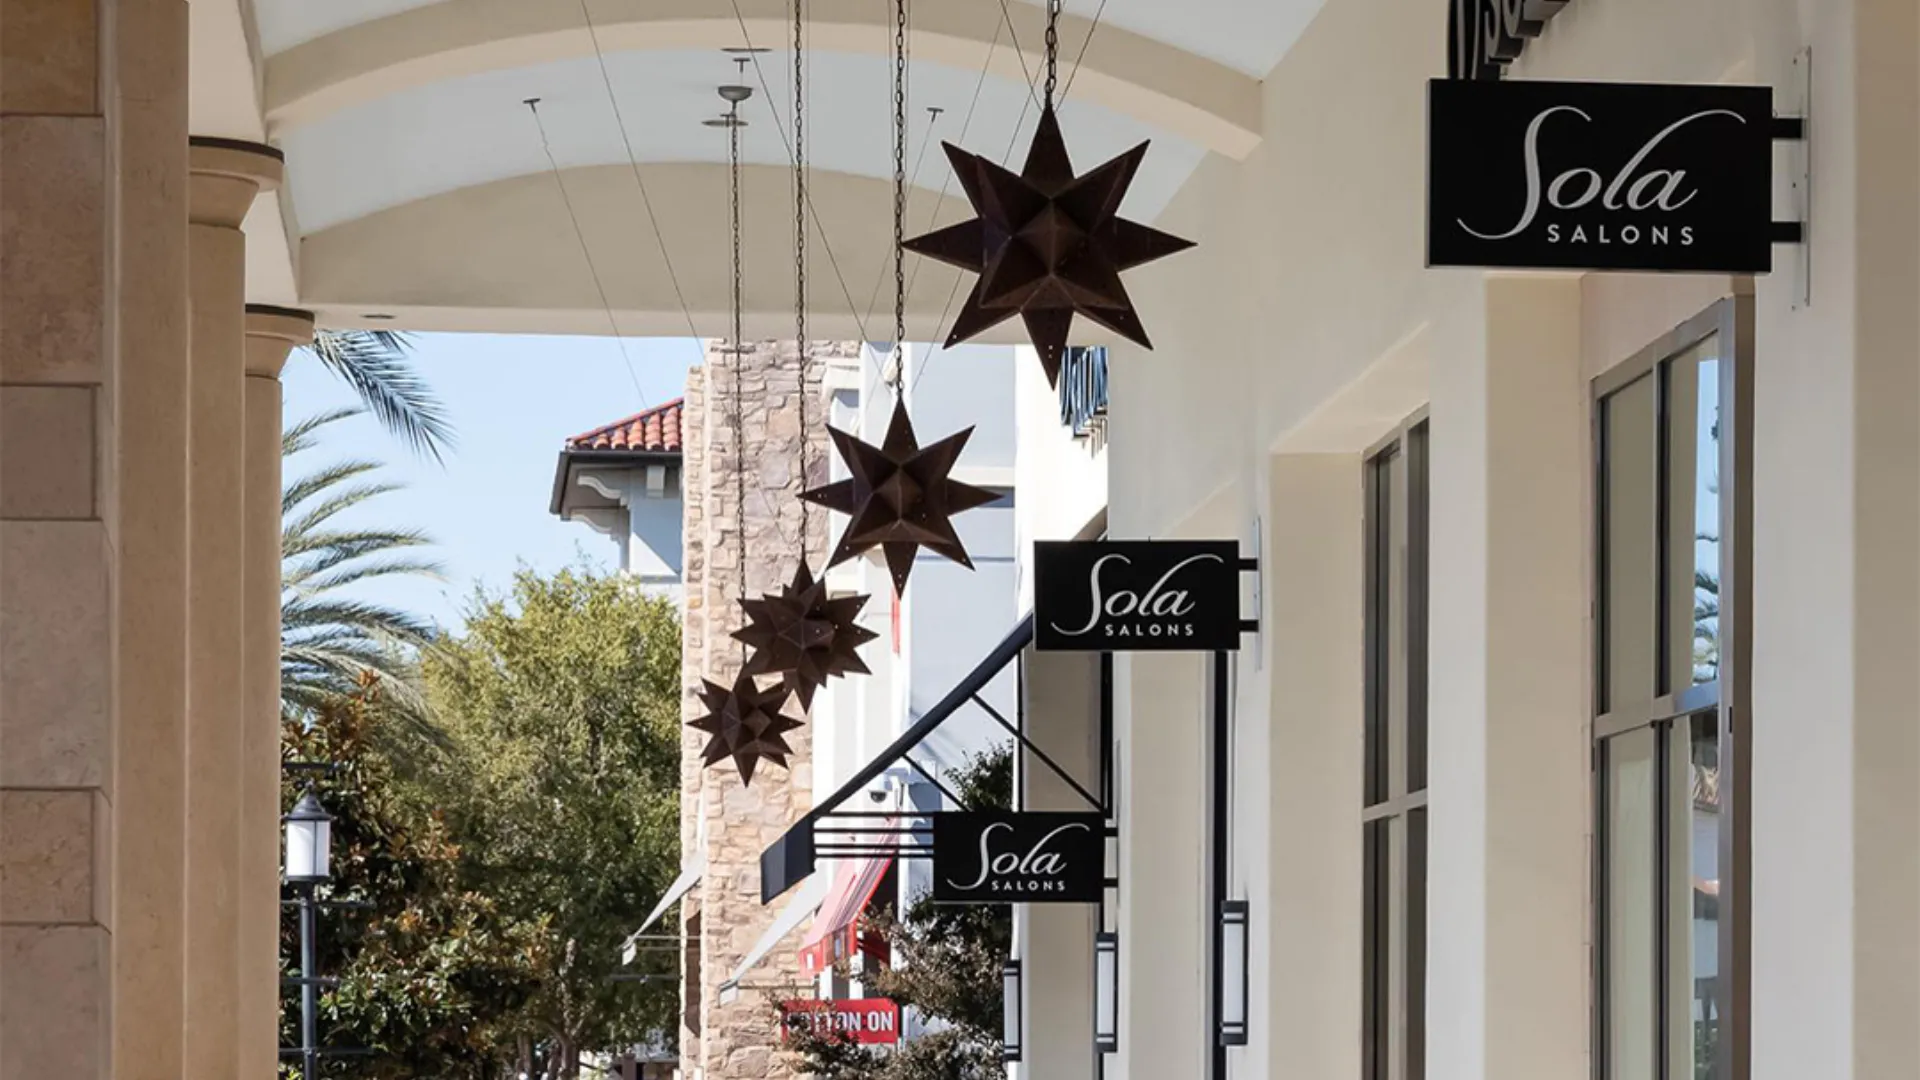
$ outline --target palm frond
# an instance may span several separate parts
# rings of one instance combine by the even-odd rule
[[[323,571],[346,561],[386,551],[430,545],[432,541],[419,531],[369,530],[331,531],[296,537],[283,537],[283,559],[290,562],[294,560],[311,560],[298,565],[314,570]]]
[[[314,435],[326,425],[361,414],[362,409],[351,407],[342,407],[324,411],[294,423],[283,431],[282,442],[282,456],[286,457],[312,448],[315,444]]]
[[[314,626],[339,625],[361,632],[370,637],[386,637],[410,645],[423,645],[431,641],[438,631],[434,623],[391,608],[348,599],[326,599],[296,595],[282,602],[283,634]]]
[[[316,493],[309,501],[313,504],[300,507],[298,514],[283,523],[283,534],[287,537],[303,537],[339,514],[379,496],[401,490],[401,485],[387,483],[370,483],[356,485],[328,493]]]
[[[376,463],[346,460],[288,480],[283,489],[282,576],[282,713],[290,718],[305,715],[343,697],[374,691],[384,702],[384,711],[411,734],[437,745],[445,739],[432,720],[417,678],[419,652],[432,646],[440,631],[435,624],[405,611],[341,592],[355,582],[414,575],[440,577],[440,566],[415,552],[432,543],[421,531],[404,529],[346,529],[326,527],[340,513],[399,488],[372,478]],[[316,445],[318,430],[359,410],[347,409],[323,413],[290,425],[282,445],[289,458]]]
[[[375,419],[419,454],[443,461],[443,451],[454,446],[455,434],[446,408],[411,364],[411,340],[404,334],[388,331],[350,330],[319,330],[308,350],[355,391]]]
[[[308,593],[322,593],[361,581],[397,576],[415,576],[444,581],[444,567],[438,562],[427,559],[394,558],[375,562],[366,562],[336,570],[310,581],[304,588]]]
[[[309,501],[327,489],[362,475],[376,471],[381,467],[378,463],[369,461],[347,461],[330,466],[287,484],[283,491],[283,521],[291,515],[298,506]]]

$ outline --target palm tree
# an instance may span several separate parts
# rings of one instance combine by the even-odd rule
[[[308,350],[355,391],[370,414],[417,453],[442,461],[444,451],[453,445],[455,435],[445,407],[414,368],[410,356],[412,342],[407,334],[390,331],[318,329]]]
[[[398,485],[373,479],[378,463],[348,459],[293,478],[283,488],[282,567],[282,716],[299,717],[341,697],[372,690],[384,697],[403,718],[424,725],[424,708],[413,674],[413,651],[429,644],[438,630],[432,623],[395,608],[350,597],[342,591],[355,583],[407,575],[440,576],[438,564],[418,553],[432,542],[420,531],[339,527],[335,520],[343,512],[398,489]],[[340,409],[313,416],[290,426],[283,435],[283,459],[289,460],[314,446],[321,428],[361,412],[357,409]]]

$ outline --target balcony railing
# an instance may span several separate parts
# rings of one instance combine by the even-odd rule
[[[1103,347],[1069,347],[1063,359],[1058,382],[1061,423],[1070,429],[1076,438],[1089,438],[1104,431],[1108,407],[1107,374],[1107,350]]]

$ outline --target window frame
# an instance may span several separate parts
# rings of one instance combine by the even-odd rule
[[[1362,459],[1364,571],[1365,710],[1360,842],[1364,867],[1362,905],[1362,1080],[1422,1080],[1425,1074],[1426,891],[1432,850],[1413,852],[1414,817],[1427,814],[1429,772],[1423,760],[1416,773],[1412,754],[1427,755],[1427,625],[1430,555],[1431,428],[1428,409],[1422,407],[1367,449]]]
[[[1605,763],[1607,741],[1645,727],[1656,733],[1656,883],[1672,874],[1670,799],[1675,738],[1690,746],[1690,718],[1709,711],[1717,718],[1719,899],[1714,1004],[1720,1023],[1712,1080],[1747,1080],[1750,1075],[1750,798],[1744,781],[1750,769],[1750,738],[1742,738],[1748,715],[1751,659],[1752,406],[1754,323],[1752,295],[1748,290],[1716,302],[1591,381],[1593,551],[1590,734],[1592,791],[1591,896],[1591,1073],[1595,1080],[1607,1080],[1609,1063],[1608,900],[1610,893]],[[1655,378],[1655,506],[1660,543],[1657,549],[1655,694],[1645,701],[1609,701],[1612,672],[1609,657],[1608,463],[1605,401],[1647,375]],[[1690,536],[1670,527],[1673,505],[1665,365],[1717,335],[1719,445],[1717,667],[1714,680],[1675,688],[1684,648],[1673,639],[1680,608],[1672,565],[1697,566]],[[1656,940],[1655,1079],[1693,1080],[1670,1075],[1671,1051],[1671,888],[1654,889]],[[1683,654],[1690,657],[1692,637],[1688,632]],[[1684,609],[1692,611],[1690,589]]]

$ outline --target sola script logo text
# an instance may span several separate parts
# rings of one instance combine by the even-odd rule
[[[1051,628],[1062,634],[1078,637],[1091,633],[1105,621],[1104,636],[1110,638],[1159,637],[1192,637],[1195,632],[1193,623],[1180,621],[1194,609],[1195,603],[1186,590],[1169,588],[1169,582],[1184,568],[1199,562],[1225,562],[1220,556],[1212,554],[1194,555],[1172,566],[1142,594],[1121,588],[1108,594],[1103,587],[1102,574],[1107,564],[1116,562],[1123,566],[1132,565],[1128,556],[1116,553],[1103,556],[1094,563],[1089,575],[1091,609],[1086,623],[1073,630],[1054,622]],[[1120,619],[1152,620],[1136,625],[1114,621]]]
[[[1067,870],[1066,860],[1060,853],[1046,850],[1048,845],[1055,837],[1070,831],[1088,831],[1090,827],[1082,823],[1064,824],[1047,833],[1024,855],[1011,851],[994,854],[991,847],[992,836],[999,831],[1011,831],[1014,827],[1008,822],[995,822],[981,831],[979,853],[980,873],[975,879],[965,884],[949,879],[947,883],[954,888],[969,891],[984,889],[988,892],[1006,894],[1028,894],[1064,891],[1066,886],[1061,877]]]
[[[1596,169],[1582,166],[1569,169],[1545,183],[1539,153],[1540,135],[1549,118],[1563,112],[1592,123],[1592,115],[1575,106],[1562,105],[1548,108],[1533,118],[1526,131],[1524,149],[1527,196],[1518,220],[1502,232],[1481,231],[1463,220],[1455,219],[1462,230],[1481,240],[1498,241],[1517,237],[1535,225],[1545,210],[1583,210],[1597,202],[1604,210],[1621,212],[1621,219],[1608,226],[1545,221],[1545,233],[1548,243],[1640,244],[1692,246],[1695,241],[1694,227],[1658,218],[1684,208],[1701,193],[1687,183],[1687,170],[1659,168],[1642,170],[1648,158],[1673,134],[1688,125],[1715,117],[1727,117],[1744,124],[1746,118],[1728,109],[1706,109],[1672,122],[1649,139],[1609,180]],[[1649,215],[1641,220],[1628,216],[1636,213]]]

